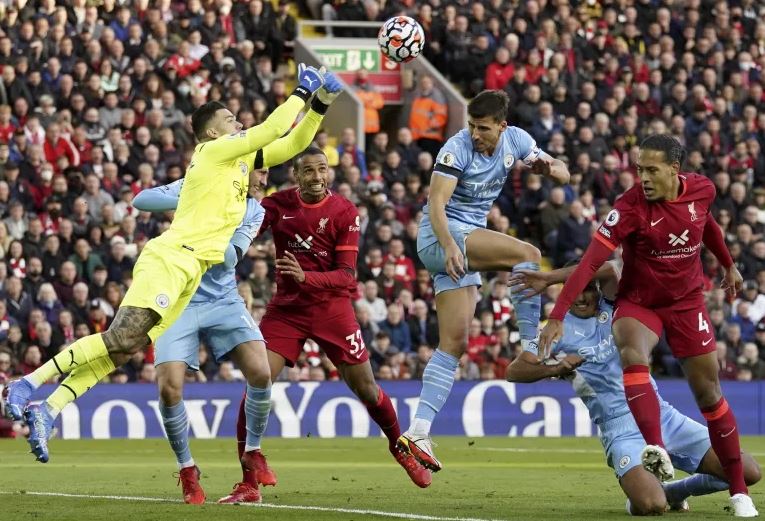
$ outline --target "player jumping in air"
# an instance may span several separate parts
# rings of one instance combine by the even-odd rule
[[[753,517],[757,514],[746,485],[735,417],[722,394],[719,382],[715,339],[704,304],[702,264],[699,257],[702,243],[709,248],[725,269],[723,287],[733,295],[741,289],[742,279],[726,247],[721,230],[709,211],[716,194],[714,184],[704,176],[680,171],[685,153],[678,141],[666,134],[647,137],[641,144],[636,168],[643,184],[632,187],[618,200],[597,231],[581,262],[565,285],[539,341],[539,354],[544,358],[551,345],[563,335],[563,316],[600,267],[619,245],[623,245],[624,275],[620,281],[615,305],[613,334],[620,353],[625,393],[630,410],[647,444],[642,455],[643,464],[664,481],[675,475],[672,463],[664,447],[660,405],[649,375],[649,353],[664,331],[675,358],[680,360],[697,403],[707,422],[711,444],[724,470],[730,488],[732,512],[739,517]]]
[[[201,337],[212,348],[216,361],[231,358],[242,371],[247,381],[245,400],[247,432],[245,457],[258,469],[261,483],[274,485],[276,480],[259,448],[270,410],[271,381],[263,336],[254,322],[237,290],[235,266],[259,231],[265,211],[257,200],[252,198],[260,188],[268,167],[285,162],[307,147],[316,133],[328,107],[341,92],[342,86],[331,73],[325,73],[325,86],[318,90],[312,102],[312,108],[291,133],[258,151],[253,161],[255,168],[251,173],[246,213],[241,225],[235,231],[227,250],[224,263],[216,265],[206,272],[188,306],[174,324],[157,340],[155,361],[160,398],[159,408],[168,439],[177,459],[185,503],[204,504],[205,494],[199,483],[199,471],[190,452],[188,437],[188,421],[183,400],[183,385],[187,368],[199,370],[198,352]],[[132,203],[138,210],[158,212],[176,209],[184,181],[182,179],[168,185],[142,191]]]
[[[540,252],[536,247],[507,235],[486,229],[486,216],[517,161],[531,167],[536,174],[548,177],[559,183],[568,183],[569,173],[565,165],[539,149],[531,136],[520,128],[507,126],[506,117],[509,101],[503,91],[483,91],[468,104],[468,127],[449,139],[437,156],[431,180],[429,197],[419,229],[417,241],[418,255],[434,279],[440,343],[425,369],[419,403],[413,423],[398,441],[401,450],[411,453],[425,466],[434,471],[441,470],[441,464],[434,455],[430,438],[431,424],[450,394],[459,360],[467,346],[469,325],[474,316],[481,271],[539,270]],[[511,294],[523,345],[533,342],[537,336],[540,311],[540,297],[522,299],[520,293]]]
[[[667,509],[678,511],[688,510],[686,498],[725,490],[729,487],[724,470],[711,446],[707,429],[679,412],[659,397],[662,430],[665,434],[666,449],[675,465],[693,476],[663,484],[641,465],[641,453],[645,444],[641,433],[630,412],[620,376],[622,372],[618,353],[612,334],[613,303],[618,283],[618,270],[609,262],[601,267],[596,276],[598,282],[591,282],[574,301],[564,319],[566,330],[561,339],[553,346],[551,356],[559,360],[558,365],[547,365],[538,359],[537,348],[532,344],[508,367],[507,380],[515,382],[531,382],[550,377],[567,378],[588,409],[593,422],[598,426],[608,465],[612,467],[628,500],[627,509],[633,515],[660,515]],[[549,272],[533,272],[514,274],[510,284],[521,283],[516,289],[541,292],[548,286],[564,282],[575,269],[571,267]],[[742,458],[746,483],[752,485],[761,479],[760,467],[750,455],[744,454]],[[649,379],[653,392],[657,392],[655,382]]]
[[[196,291],[202,277],[210,266],[223,262],[225,252],[234,231],[241,223],[245,212],[249,180],[256,152],[286,133],[309,98],[323,83],[323,77],[316,68],[300,66],[298,84],[292,95],[262,124],[245,131],[232,113],[220,102],[210,102],[197,109],[192,116],[192,128],[199,141],[187,170],[175,217],[169,229],[146,244],[134,268],[133,281],[109,329],[104,333],[87,336],[72,344],[35,371],[9,386],[7,408],[15,420],[24,417],[30,427],[29,443],[38,461],[48,462],[48,442],[54,419],[65,406],[84,393],[141,349],[158,338],[180,315]],[[41,405],[26,406],[33,391],[49,379],[69,373],[63,382]]]
[[[312,146],[295,159],[295,171],[298,187],[274,193],[260,201],[266,212],[261,231],[271,228],[276,251],[276,273],[277,291],[270,301],[260,326],[267,343],[267,351],[272,380],[278,376],[286,364],[293,367],[308,337],[316,341],[338,370],[349,387],[366,406],[369,413],[388,439],[390,452],[418,486],[427,487],[431,481],[430,472],[419,464],[411,455],[402,453],[395,448],[400,432],[398,418],[389,397],[376,383],[350,297],[356,282],[356,268],[360,227],[357,209],[350,201],[328,190],[329,167],[325,153]],[[247,456],[244,440],[247,432],[244,400],[240,406],[237,428],[238,447],[243,476],[230,495],[221,499],[220,503],[245,503],[259,500],[257,470]]]

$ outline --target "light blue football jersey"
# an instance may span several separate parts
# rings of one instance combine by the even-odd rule
[[[487,156],[475,151],[469,131],[465,128],[450,138],[441,149],[436,159],[433,174],[457,179],[457,184],[453,193],[445,208],[447,217],[450,222],[455,221],[478,227],[485,227],[488,214],[494,202],[499,195],[516,161],[521,161],[529,167],[542,153],[531,136],[525,131],[517,127],[509,127],[501,134],[499,142],[492,156]],[[420,235],[419,246],[427,246],[438,241],[433,232],[429,216],[429,204],[423,208],[423,215],[420,225]]]
[[[200,285],[190,302],[191,304],[207,302],[230,298],[239,298],[234,267],[227,267],[223,262],[210,268],[201,279]],[[265,215],[265,210],[257,200],[250,198],[247,201],[246,211],[241,224],[234,232],[230,243],[239,248],[242,252],[246,252],[259,230]],[[143,191],[139,195],[142,199],[142,205],[136,207],[150,211],[161,211],[175,208],[183,185],[183,178],[172,183]]]
[[[611,419],[630,413],[623,387],[623,376],[619,353],[612,334],[613,305],[605,299],[601,299],[599,306],[600,311],[597,317],[586,319],[576,317],[569,312],[564,319],[564,335],[553,347],[551,355],[560,357],[570,354],[576,354],[584,358],[585,362],[578,367],[571,382],[575,391],[588,409],[592,421],[599,425]],[[662,407],[666,405],[659,395],[659,402]],[[658,395],[655,382],[651,377],[651,382]],[[527,349],[535,354],[534,349]]]

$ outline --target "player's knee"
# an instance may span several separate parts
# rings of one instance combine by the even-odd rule
[[[757,462],[752,458],[744,458],[744,475],[745,483],[749,486],[753,485],[759,482],[762,477],[761,468]]]
[[[245,375],[248,384],[254,387],[263,388],[270,386],[271,382],[270,367],[262,367],[258,366],[258,367],[249,368]]]
[[[164,382],[159,384],[159,392],[162,403],[167,406],[172,406],[178,403],[182,400],[182,387],[171,382]]]
[[[632,514],[638,516],[644,516],[663,515],[667,506],[666,497],[662,494],[641,494],[639,497],[630,497],[631,509]]]
[[[527,262],[539,263],[541,260],[541,254],[540,250],[536,247],[530,244],[524,244],[524,248],[522,253],[524,261]]]
[[[141,331],[137,331],[124,326],[117,326],[106,331],[103,335],[104,342],[107,348],[110,353],[117,353],[131,356],[145,347],[148,339],[147,335]]]

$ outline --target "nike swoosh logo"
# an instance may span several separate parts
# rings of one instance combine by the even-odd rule
[[[284,215],[282,216],[283,220],[292,219],[296,218],[294,217],[296,216],[286,216]]]
[[[714,339],[712,338],[709,339],[703,342],[702,343],[703,346],[706,346]]]
[[[651,226],[653,227],[655,226],[665,218],[663,217],[655,221],[651,221]]]
[[[723,438],[725,438],[731,435],[736,429],[735,426],[731,431],[726,434],[721,434],[719,435]]]
[[[628,402],[640,397],[646,394],[647,393],[641,393],[641,394],[634,396],[631,397],[627,399]]]

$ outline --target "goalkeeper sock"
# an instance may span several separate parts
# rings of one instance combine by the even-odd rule
[[[536,339],[538,335],[541,304],[541,295],[535,295],[527,298],[521,291],[511,291],[511,301],[515,310],[516,316],[516,322],[520,335],[523,344]],[[520,270],[539,271],[539,264],[534,262],[521,262],[513,267],[513,274]]]
[[[166,434],[171,447],[176,456],[179,468],[184,468],[194,466],[194,461],[191,455],[189,444],[188,431],[189,424],[184,402],[182,400],[176,404],[169,406],[161,402],[159,408],[161,414]]]
[[[707,474],[695,474],[683,479],[664,483],[663,486],[667,499],[670,504],[676,504],[681,502],[691,496],[700,496],[726,490],[730,487],[727,482],[714,476]]]
[[[455,376],[455,372],[458,366],[458,359],[452,355],[441,350],[437,349],[428,363],[423,373],[423,383],[419,401],[414,420],[409,430],[413,434],[426,437],[429,433],[431,425],[437,413],[441,410],[451,391]]]
[[[398,419],[394,408],[390,399],[386,393],[378,385],[378,398],[376,403],[364,403],[370,416],[381,429],[389,441],[389,448],[392,452],[395,449],[397,441],[401,434]]]
[[[64,407],[92,388],[106,376],[114,371],[115,367],[109,355],[97,358],[82,366],[75,368],[53,392],[46,400],[45,403],[51,415],[55,418],[61,411]]]
[[[92,361],[109,354],[101,334],[94,334],[80,339],[63,350],[45,363],[32,373],[24,377],[35,389],[55,377],[69,373],[78,367],[83,367]]]
[[[251,386],[247,383],[246,393],[244,401],[244,405],[246,421],[246,432],[245,453],[260,448],[261,438],[266,428],[271,407],[271,387],[261,388]]]

